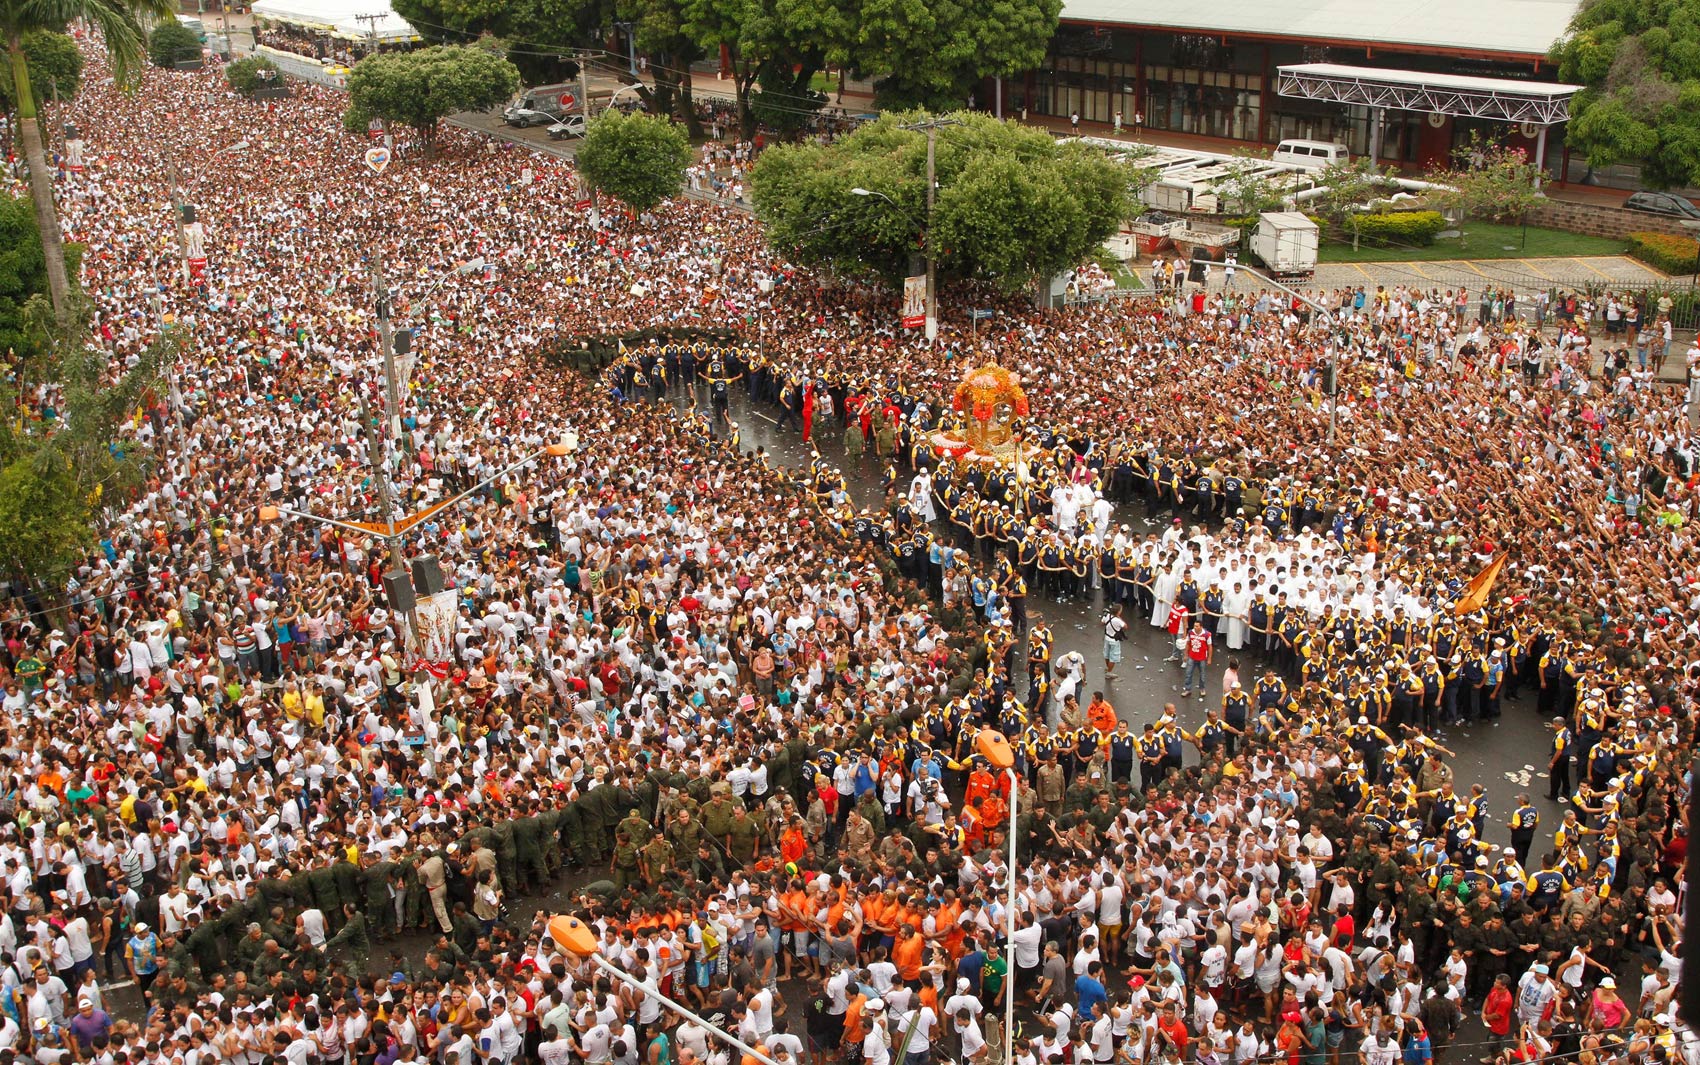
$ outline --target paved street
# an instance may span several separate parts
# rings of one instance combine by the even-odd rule
[[[1166,635],[1143,619],[1129,616],[1130,630],[1118,676],[1105,683],[1100,620],[1104,606],[1100,595],[1087,602],[1056,603],[1034,596],[1029,599],[1029,616],[1047,621],[1056,636],[1054,658],[1072,650],[1084,656],[1088,668],[1083,693],[1103,690],[1118,712],[1136,731],[1159,716],[1165,702],[1178,701],[1179,668],[1161,661],[1171,652]],[[1562,814],[1562,806],[1545,801],[1544,763],[1550,740],[1531,699],[1506,704],[1502,722],[1468,731],[1454,731],[1443,739],[1457,755],[1451,760],[1462,788],[1478,780],[1487,787],[1495,826],[1489,828],[1489,839],[1504,844],[1510,842],[1504,823],[1520,791],[1529,791],[1543,812],[1543,826],[1534,853],[1539,853]],[[733,406],[742,431],[744,448],[763,447],[780,462],[806,468],[810,452],[797,432],[775,430],[767,410],[753,411],[741,394]],[[847,459],[833,446],[822,453],[843,471],[857,507],[878,507],[880,467],[871,453],[858,461]],[[1221,646],[1211,674],[1212,695],[1209,701],[1194,698],[1177,712],[1180,722],[1190,729],[1203,720],[1206,705],[1220,705],[1219,677],[1229,658]],[[1144,524],[1142,507],[1115,516],[1137,534],[1161,528]],[[1250,676],[1259,663],[1248,654],[1242,660],[1241,676]],[[823,439],[837,439],[837,431],[829,427]],[[1526,784],[1507,777],[1530,774]],[[1189,750],[1189,765],[1197,760],[1196,752]]]

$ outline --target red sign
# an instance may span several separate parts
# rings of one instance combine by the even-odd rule
[[[570,109],[576,105],[576,98],[571,92],[559,94],[558,101],[559,106],[564,109]]]
[[[588,209],[592,205],[592,201],[589,198],[578,200],[575,207],[580,210]]]

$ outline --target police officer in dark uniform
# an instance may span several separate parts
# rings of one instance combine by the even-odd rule
[[[1509,825],[1513,849],[1518,863],[1523,864],[1526,860],[1536,831],[1540,823],[1539,813],[1531,804],[1529,795],[1525,793],[1519,795],[1517,799],[1518,806],[1512,813]]]
[[[742,374],[732,374],[723,360],[717,352],[708,362],[703,376],[707,382],[711,401],[711,423],[723,421],[730,422],[729,411],[729,385],[742,378]]]
[[[1243,479],[1232,473],[1228,473],[1223,477],[1220,485],[1222,498],[1221,513],[1226,517],[1232,518],[1240,512],[1242,503],[1244,484]],[[1238,531],[1243,535],[1243,528]]]

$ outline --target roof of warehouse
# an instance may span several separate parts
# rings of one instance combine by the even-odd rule
[[[1411,0],[1395,3],[1379,0],[1219,0],[1207,3],[1166,0],[1065,0],[1062,16],[1065,20],[1153,27],[1200,33],[1359,42],[1395,47],[1401,45],[1472,52],[1487,52],[1544,55],[1554,40],[1563,34],[1580,0]]]

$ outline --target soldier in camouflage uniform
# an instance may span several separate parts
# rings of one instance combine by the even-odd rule
[[[340,945],[346,945],[351,955],[350,972],[358,979],[365,975],[371,947],[365,916],[351,903],[343,907],[344,924],[340,931],[325,942],[326,952]]]

